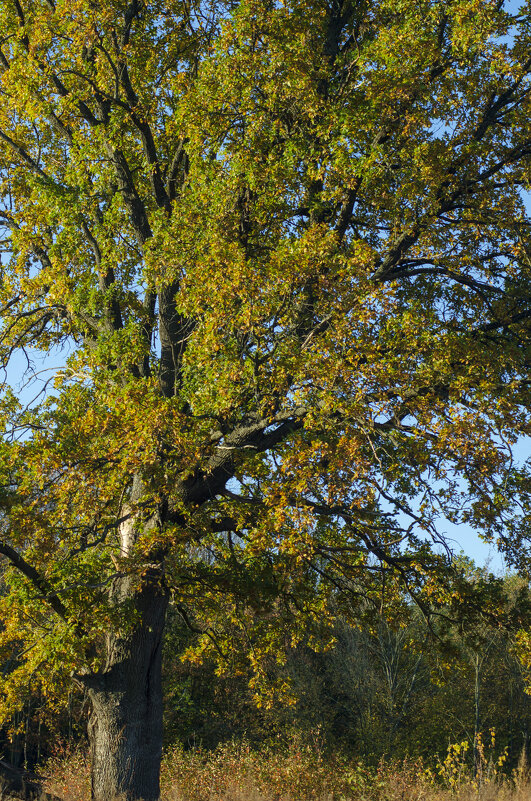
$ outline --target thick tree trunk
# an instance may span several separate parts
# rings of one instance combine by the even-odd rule
[[[156,801],[160,794],[159,778],[162,747],[162,707],[161,666],[162,637],[168,599],[157,578],[153,577],[135,594],[131,593],[127,578],[120,579],[121,585],[117,589],[122,600],[131,599],[131,613],[136,619],[133,629],[122,634],[110,633],[107,639],[107,659],[104,671],[84,677],[92,706],[89,731],[92,756],[92,801],[112,801],[119,798],[125,801]]]

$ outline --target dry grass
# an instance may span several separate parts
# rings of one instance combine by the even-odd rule
[[[466,763],[466,749],[455,747],[446,760],[430,771],[419,761],[407,761],[399,765],[382,763],[377,770],[369,770],[357,761],[338,756],[325,758],[315,743],[306,744],[299,738],[294,738],[288,745],[255,751],[245,744],[227,744],[210,753],[199,749],[186,752],[176,747],[165,755],[162,774],[162,801],[531,801],[531,776],[524,763],[510,777],[499,774],[500,765],[483,754],[478,777],[475,781]],[[79,752],[52,759],[48,765],[49,782],[46,789],[68,801],[88,801],[90,797],[89,767],[84,756]]]
[[[531,776],[524,762],[509,776],[502,774],[504,755],[493,758],[494,740],[490,751],[479,742],[479,764],[475,779],[467,764],[467,746],[462,743],[449,749],[447,758],[428,770],[421,761],[408,760],[400,764],[383,763],[375,770],[370,770],[358,761],[336,755],[324,757],[316,742],[306,743],[298,736],[283,748],[276,747],[254,751],[247,745],[232,744],[221,746],[213,752],[196,750],[189,753],[177,748],[165,756],[163,771],[163,801],[472,801],[531,801]]]
[[[407,761],[399,765],[382,763],[377,770],[369,770],[359,762],[337,757],[324,758],[318,749],[295,738],[285,750],[275,749],[253,751],[247,746],[225,745],[210,753],[199,750],[191,753],[176,749],[166,757],[163,772],[163,801],[472,801],[531,801],[531,778],[524,764],[509,777],[500,775],[499,766],[486,759],[481,762],[478,779],[474,780],[465,762],[465,753],[461,750],[451,752],[449,758],[430,771],[419,761]]]
[[[57,752],[57,756],[52,757],[45,766],[42,772],[48,779],[44,787],[45,791],[66,801],[89,801],[91,794],[90,767],[87,755],[78,749],[72,750],[65,748]]]

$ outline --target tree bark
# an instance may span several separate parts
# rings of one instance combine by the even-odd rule
[[[161,672],[162,640],[168,597],[160,581],[160,571],[153,571],[154,575],[148,578],[136,593],[131,592],[132,580],[126,577],[118,579],[120,586],[115,589],[124,601],[131,600],[131,614],[135,620],[134,626],[124,633],[110,632],[106,644],[106,664],[102,671],[81,678],[87,687],[92,707],[89,728],[92,763],[92,801],[112,801],[119,798],[124,801],[157,801],[160,795],[160,765],[162,750],[162,697]]]

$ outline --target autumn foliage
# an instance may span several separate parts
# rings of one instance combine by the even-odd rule
[[[362,622],[388,607],[396,617],[405,606],[404,587],[428,619],[436,610],[485,607],[502,616],[503,600],[483,586],[472,587],[444,544],[444,519],[476,525],[525,570],[530,495],[527,471],[514,459],[514,444],[529,431],[529,216],[526,203],[531,167],[529,9],[486,0],[291,0],[279,3],[250,0],[1,0],[0,217],[4,256],[0,288],[0,356],[7,372],[1,400],[1,646],[20,655],[3,683],[0,712],[6,716],[23,703],[29,684],[45,695],[60,696],[72,678],[90,698],[94,798],[157,799],[162,730],[161,647],[168,604],[199,634],[194,658],[218,657],[240,672],[252,664],[256,699],[290,693],[283,684],[268,689],[268,662],[281,659],[283,642],[326,643],[338,615]],[[22,363],[27,390],[15,379]],[[43,388],[38,366],[49,372]]]

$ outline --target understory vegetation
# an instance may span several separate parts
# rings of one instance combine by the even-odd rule
[[[528,801],[531,791],[531,777],[523,754],[515,769],[508,774],[502,772],[503,754],[495,758],[493,750],[482,745],[477,770],[472,770],[466,758],[467,748],[465,742],[449,747],[445,760],[437,760],[430,765],[422,760],[380,761],[374,768],[343,754],[323,752],[314,733],[305,739],[299,734],[286,741],[255,750],[247,742],[223,744],[211,751],[199,747],[186,751],[179,745],[167,751],[162,768],[161,801],[451,801],[467,801],[472,798],[484,801]],[[50,760],[48,767],[50,774],[47,790],[69,801],[86,801],[90,796],[90,763],[79,750]]]

